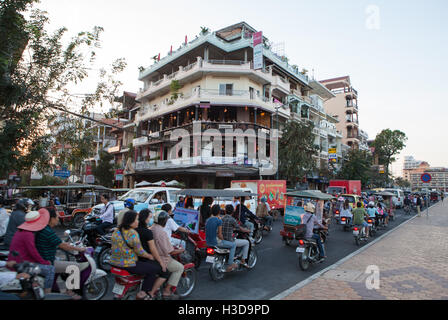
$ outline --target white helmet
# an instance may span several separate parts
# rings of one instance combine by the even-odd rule
[[[367,204],[372,207],[375,205],[373,201],[371,201]]]
[[[310,202],[306,204],[304,208],[305,211],[307,212],[314,213],[315,211],[315,205],[314,205]]]

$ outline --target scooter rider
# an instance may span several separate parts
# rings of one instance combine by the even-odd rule
[[[250,220],[249,222],[249,217],[254,218],[252,219],[257,220],[257,217],[245,206],[244,201],[245,203],[247,197],[243,196],[240,198],[241,202],[241,203],[237,205],[235,212],[235,213],[238,218],[239,215],[239,220],[243,226],[247,227],[250,231],[251,242],[254,239],[252,238],[254,229],[254,225]]]
[[[370,217],[364,208],[362,208],[362,204],[361,202],[357,202],[357,208],[353,210],[353,224],[356,225],[360,225],[364,227],[366,231],[366,238],[370,237],[369,236],[369,229],[368,224],[365,220],[366,217]]]
[[[15,210],[11,213],[8,224],[6,232],[4,236],[4,246],[2,249],[8,250],[14,235],[18,229],[18,226],[22,225],[25,221],[25,216],[29,209],[34,203],[29,199],[20,199],[15,206]]]
[[[315,207],[312,203],[308,202],[304,207],[305,213],[303,216],[302,221],[305,222],[306,226],[306,231],[305,238],[308,239],[315,239],[317,243],[319,251],[320,256],[320,260],[326,258],[325,253],[320,236],[319,234],[314,234],[313,230],[315,225],[325,230],[328,230],[328,227],[325,226],[320,223],[315,215],[314,216],[315,211]]]
[[[129,198],[124,201],[124,209],[120,210],[116,217],[117,221],[117,226],[121,225],[123,218],[124,215],[127,211],[134,210],[134,207],[136,203],[135,199]]]
[[[367,212],[370,218],[376,219],[375,220],[375,225],[378,225],[378,219],[379,213],[373,201],[370,201],[368,204]]]
[[[230,204],[225,207],[225,215],[222,219],[222,233],[223,239],[221,243],[230,246],[229,261],[230,267],[231,267],[230,271],[238,266],[234,263],[234,259],[236,248],[242,247],[242,255],[241,264],[246,267],[248,267],[246,260],[248,256],[249,246],[249,241],[244,239],[234,239],[233,234],[234,230],[238,230],[249,234],[250,230],[239,226],[237,221],[232,216],[234,210],[233,205]]]
[[[99,217],[102,221],[102,223],[96,227],[97,232],[101,235],[102,235],[106,234],[105,229],[109,228],[113,225],[114,217],[114,208],[113,204],[109,202],[109,197],[106,193],[101,196],[101,201],[104,205],[105,207],[101,210],[101,214]]]

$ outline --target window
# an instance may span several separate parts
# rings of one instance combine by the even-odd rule
[[[220,84],[219,89],[219,95],[229,95],[229,96],[233,95],[233,84]]]
[[[249,88],[250,99],[254,99],[254,88],[250,87]]]

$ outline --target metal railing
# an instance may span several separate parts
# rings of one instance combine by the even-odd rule
[[[207,60],[207,62],[211,64],[228,65],[242,65],[248,63],[248,62],[237,60]]]

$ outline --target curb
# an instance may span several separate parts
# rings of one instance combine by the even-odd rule
[[[365,245],[361,248],[341,259],[333,264],[302,281],[290,288],[284,291],[269,299],[270,300],[280,300],[305,286],[321,276],[323,274],[330,270],[334,269],[348,260],[353,257],[361,253],[391,233],[397,230],[419,216],[417,214],[412,217],[393,229],[389,231],[377,238],[373,241]],[[421,217],[424,217],[424,212],[428,209],[423,210],[425,211],[421,211]],[[440,203],[437,203],[428,208],[430,209]]]

